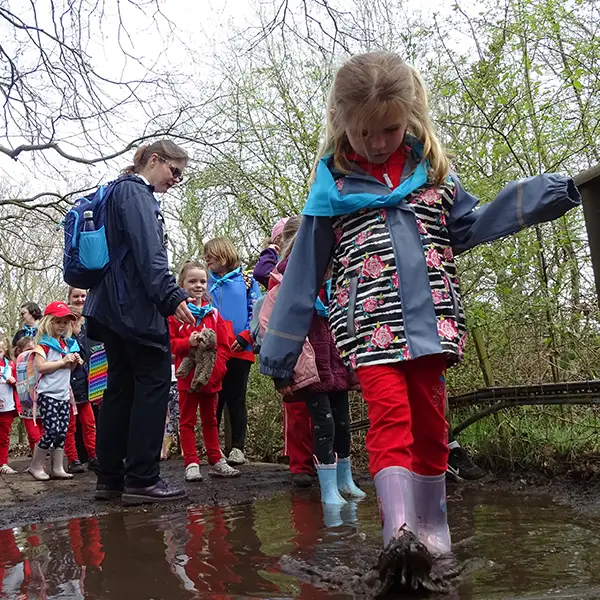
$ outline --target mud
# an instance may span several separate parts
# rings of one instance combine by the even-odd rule
[[[207,465],[201,466],[204,481],[191,484],[183,481],[184,466],[182,460],[170,460],[161,463],[161,475],[168,481],[183,485],[188,493],[188,498],[182,501],[133,507],[123,507],[119,501],[109,502],[93,499],[96,477],[90,472],[74,476],[72,480],[62,481],[38,482],[25,472],[30,459],[11,459],[11,466],[19,471],[18,475],[0,475],[0,529],[34,523],[50,522],[65,518],[95,516],[117,512],[153,512],[157,513],[175,511],[194,505],[212,506],[217,505],[235,505],[251,503],[258,499],[267,498],[291,488],[289,471],[286,466],[266,463],[254,463],[241,466],[242,477],[229,479],[209,477]]]
[[[377,562],[364,572],[357,571],[345,566],[338,566],[328,570],[306,564],[285,554],[281,559],[282,570],[299,578],[305,578],[314,585],[331,589],[347,594],[376,599],[397,598],[407,595],[429,596],[431,592],[445,594],[451,592],[458,582],[462,572],[467,568],[467,563],[460,564],[452,554],[442,557],[433,557],[411,532],[406,532],[397,538],[393,539],[380,554]]]
[[[0,529],[32,523],[48,522],[68,517],[95,516],[117,512],[161,512],[180,509],[194,505],[240,505],[271,497],[291,488],[288,466],[269,463],[252,463],[242,466],[242,477],[235,479],[221,479],[208,476],[208,465],[201,466],[204,479],[201,483],[188,484],[183,481],[183,460],[175,459],[161,462],[161,473],[167,480],[185,486],[189,498],[179,502],[138,507],[124,507],[118,502],[103,502],[94,500],[95,475],[90,472],[78,475],[69,481],[38,482],[24,472],[30,461],[26,458],[16,458],[9,462],[20,474],[11,476],[0,474]],[[448,494],[463,494],[478,490],[521,493],[533,497],[550,497],[555,503],[567,506],[583,514],[594,515],[600,513],[600,468],[584,465],[561,474],[532,471],[492,474],[477,482],[448,483]],[[356,473],[355,478],[361,487],[373,485],[367,473]]]

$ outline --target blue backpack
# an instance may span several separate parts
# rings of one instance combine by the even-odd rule
[[[105,230],[105,219],[107,202],[119,181],[117,180],[99,187],[97,191],[76,201],[65,217],[63,224],[64,228],[64,242],[63,275],[64,281],[70,286],[82,289],[90,289],[100,283],[111,264]],[[93,211],[93,230],[84,230],[85,222],[84,213],[88,211]]]

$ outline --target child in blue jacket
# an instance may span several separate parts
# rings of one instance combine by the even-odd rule
[[[242,273],[240,258],[231,240],[222,237],[209,240],[204,247],[204,258],[209,270],[208,289],[213,305],[219,312],[223,319],[230,322],[234,340],[231,347],[234,356],[227,361],[227,370],[219,396],[217,414],[220,425],[223,409],[227,405],[231,421],[232,439],[232,446],[228,459],[230,465],[240,465],[245,463],[244,447],[247,423],[246,394],[250,368],[255,359],[251,344],[249,327],[254,303],[261,293],[258,284],[253,278]]]

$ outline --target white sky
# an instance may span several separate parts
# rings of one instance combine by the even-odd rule
[[[211,65],[220,48],[234,33],[256,22],[254,3],[246,0],[163,0],[161,9],[166,17],[175,25],[176,35],[170,36],[165,23],[159,26],[163,36],[156,34],[155,22],[127,3],[120,4],[130,41],[123,38],[128,51],[158,72],[167,71],[179,78],[181,93],[193,100],[205,81],[210,81],[214,72]],[[133,151],[109,164],[90,168],[65,161],[46,151],[58,168],[57,172],[52,172],[35,162],[33,154],[22,154],[17,162],[0,153],[0,178],[13,192],[20,187],[23,197],[46,191],[68,191],[78,184],[94,184],[114,174],[118,168],[130,161]],[[133,60],[126,61],[116,43],[116,15],[107,15],[101,31],[93,24],[94,33],[87,49],[98,72],[108,77],[129,79],[142,73]],[[128,112],[125,118],[114,120],[114,129],[121,139],[128,141],[142,131],[147,120],[146,116]],[[455,0],[406,0],[407,10],[418,10],[427,14],[450,11]],[[41,22],[48,19],[50,2],[46,0],[36,0],[36,9]],[[28,15],[28,0],[11,0],[10,6],[17,14]],[[164,100],[149,100],[147,105],[151,112],[165,112],[169,103]],[[68,145],[69,136],[77,132],[74,127],[72,133],[67,130],[62,131],[63,138],[62,145]],[[114,141],[114,147],[108,150],[118,149],[125,144]],[[0,35],[7,33],[3,23],[0,27]],[[21,142],[14,138],[10,141],[15,146]],[[83,148],[85,155],[96,154]],[[106,0],[110,6],[116,6],[116,2]],[[271,6],[271,0],[266,0],[266,6]],[[4,137],[0,144],[8,145]]]

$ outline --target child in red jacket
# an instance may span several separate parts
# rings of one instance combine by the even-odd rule
[[[230,328],[214,307],[209,303],[207,295],[207,268],[198,262],[188,261],[184,265],[179,275],[178,283],[194,301],[194,306],[189,308],[196,317],[196,325],[183,324],[173,317],[169,318],[170,341],[172,353],[175,357],[175,366],[177,370],[183,359],[190,354],[191,348],[199,345],[200,332],[206,327],[215,331],[217,343],[216,360],[208,383],[201,388],[199,392],[194,392],[189,388],[195,373],[193,369],[186,377],[178,379],[177,384],[179,395],[180,419],[180,438],[184,459],[186,481],[202,481],[195,437],[195,429],[198,406],[200,409],[201,423],[208,461],[212,468],[209,474],[214,476],[227,477],[239,476],[240,472],[228,465],[220,450],[216,412],[219,392],[227,369],[226,365],[230,355],[230,347],[233,340]]]

